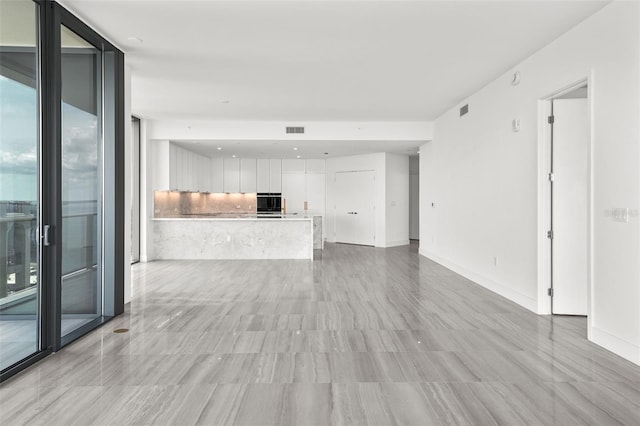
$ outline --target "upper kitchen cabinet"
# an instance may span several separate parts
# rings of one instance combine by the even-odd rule
[[[240,192],[245,193],[253,193],[257,192],[257,164],[256,159],[245,158],[240,160]]]
[[[168,165],[168,178],[163,186],[154,189],[165,189],[184,191],[208,191],[211,185],[211,178],[209,170],[210,166],[209,158],[199,154],[190,151],[172,143],[167,143],[166,148],[167,157],[165,162],[160,160],[162,153],[154,163],[158,165],[158,173],[166,174],[167,167],[162,164]],[[159,148],[164,150],[164,146],[160,142]],[[154,182],[159,182],[161,181],[154,178]]]
[[[282,192],[281,169],[281,159],[257,159],[257,192],[262,193],[278,193]]]
[[[221,158],[213,158],[209,160],[209,165],[210,185],[208,191],[216,193],[220,193],[224,192],[224,160]]]
[[[257,178],[256,187],[256,192],[262,193],[266,193],[271,192],[270,187],[270,159],[257,159],[257,167],[256,180]]]
[[[325,160],[323,159],[307,159],[306,162],[306,173],[325,173]]]
[[[282,173],[305,173],[305,159],[282,159]]]
[[[278,159],[269,159],[270,171],[270,187],[268,192],[275,193],[282,193],[282,160]]]
[[[224,167],[223,192],[236,193],[240,192],[240,160],[236,158],[225,158],[224,161]]]

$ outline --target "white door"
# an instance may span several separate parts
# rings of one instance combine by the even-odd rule
[[[335,230],[336,242],[364,245],[375,245],[375,171],[359,171],[357,172],[336,172],[335,177],[336,196],[335,213]]]
[[[588,150],[589,140],[587,99],[558,99],[553,101],[553,166],[552,227],[553,231],[552,252],[553,314],[587,315],[587,270],[588,266],[587,245],[587,214]]]

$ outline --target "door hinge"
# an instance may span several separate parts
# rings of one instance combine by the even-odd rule
[[[548,288],[548,296],[553,297],[554,295],[554,289],[552,288]]]
[[[550,239],[553,239],[554,235],[553,230],[549,230],[547,233],[547,237]]]
[[[549,124],[553,124],[555,119],[553,115],[549,115],[551,116],[548,116],[548,122]]]
[[[555,181],[554,180],[554,175],[551,171],[548,175],[548,180],[551,182]]]

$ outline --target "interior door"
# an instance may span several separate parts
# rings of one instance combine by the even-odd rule
[[[587,315],[587,270],[588,264],[587,241],[587,198],[588,166],[588,114],[587,99],[555,99],[553,103],[553,114],[554,118],[552,150],[553,154],[552,211],[552,254],[553,314]]]
[[[356,171],[354,172],[336,172],[335,177],[336,196],[335,213],[335,230],[336,242],[375,246],[375,171]]]

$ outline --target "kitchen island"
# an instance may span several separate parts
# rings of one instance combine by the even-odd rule
[[[153,259],[163,260],[208,259],[313,259],[314,241],[314,227],[315,229],[315,247],[322,248],[321,216],[287,215],[277,216],[239,215],[183,215],[175,217],[153,218]]]

